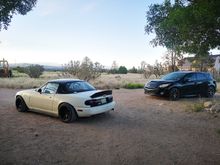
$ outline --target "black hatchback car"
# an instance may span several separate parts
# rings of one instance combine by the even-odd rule
[[[170,100],[176,100],[183,96],[193,96],[197,95],[198,96],[213,97],[216,91],[217,85],[216,86],[216,81],[212,78],[211,74],[204,72],[181,71],[180,71],[176,72],[173,72],[166,75],[160,79],[158,80],[153,80],[145,84],[144,88],[145,94],[156,95],[164,96],[168,96]]]

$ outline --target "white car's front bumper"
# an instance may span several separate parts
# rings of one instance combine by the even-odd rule
[[[112,110],[114,110],[115,106],[116,103],[114,101],[112,102],[104,105],[92,107],[86,108],[79,108],[81,107],[76,108],[77,113],[79,117],[86,117],[102,113]]]

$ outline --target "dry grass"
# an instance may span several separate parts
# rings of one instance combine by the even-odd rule
[[[217,85],[217,92],[220,92],[220,82],[218,82]]]
[[[25,77],[17,77],[15,78],[0,78],[0,88],[5,88],[22,89],[35,88],[43,84],[48,80],[44,79],[36,79]]]
[[[44,72],[42,76],[38,79],[29,78],[28,76],[23,75],[19,75],[13,74],[16,75],[12,78],[0,78],[0,88],[6,88],[21,89],[25,89],[38,87],[42,85],[49,80],[53,79],[66,78],[76,78],[66,74],[64,74],[61,72]],[[140,84],[144,84],[148,81],[140,74],[130,74],[132,73],[126,74],[105,74],[105,73],[95,80],[90,81],[90,83],[94,85],[96,88],[101,89],[118,89],[123,87],[127,84],[129,83]]]
[[[144,75],[138,74],[133,74],[130,73],[126,74],[103,74],[98,78],[90,82],[97,88],[104,89],[102,88],[113,89],[118,89],[123,87],[127,84],[129,83],[140,84],[144,84],[148,81],[142,76]]]
[[[77,78],[70,75],[66,74],[62,72],[45,72],[41,75],[39,79],[36,79],[30,78],[26,75],[22,73],[14,72],[13,73],[14,78],[0,78],[0,88],[26,89],[31,88],[37,87],[42,85],[49,80],[53,79],[66,78]],[[109,74],[103,73],[100,77],[95,80],[90,81],[90,83],[94,85],[96,88],[101,89],[117,89],[125,87],[128,84],[145,84],[148,80],[144,78],[142,74],[134,74],[130,73],[126,74]],[[217,83],[217,91],[220,92],[220,83]],[[150,77],[150,79],[155,79],[155,77]]]

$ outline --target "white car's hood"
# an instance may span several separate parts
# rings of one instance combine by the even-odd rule
[[[20,94],[18,95],[23,94],[29,94],[34,92],[35,91],[37,90],[35,89],[25,89],[27,90],[23,90],[16,93],[16,95]]]

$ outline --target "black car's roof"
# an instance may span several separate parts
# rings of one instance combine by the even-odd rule
[[[208,74],[208,72],[204,72],[196,71],[177,71],[172,73],[203,73]]]
[[[82,81],[84,80],[74,79],[54,79],[56,80],[51,80],[47,82],[59,83],[63,83],[72,82],[77,82]]]

